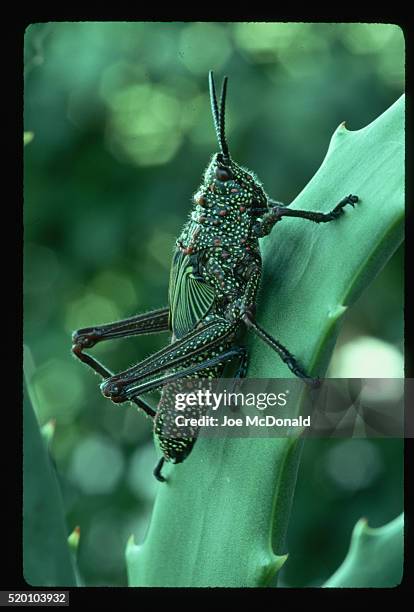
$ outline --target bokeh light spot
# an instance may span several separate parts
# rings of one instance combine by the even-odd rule
[[[69,333],[73,331],[84,327],[88,327],[93,325],[102,324],[121,319],[121,313],[113,301],[103,296],[92,293],[88,293],[72,302],[67,306],[65,320],[65,328]]]
[[[382,464],[381,457],[376,447],[370,442],[366,440],[346,440],[338,443],[327,453],[325,460],[325,468],[328,474],[338,487],[350,491],[357,491],[365,488],[371,485],[380,474],[382,470]]]
[[[124,461],[123,455],[119,448],[108,439],[100,435],[91,435],[86,437],[78,444],[73,453],[69,470],[69,475],[72,481],[78,485],[84,493],[91,495],[109,493],[115,489],[123,473]]]
[[[362,336],[345,344],[337,349],[333,357],[330,370],[330,376],[333,378],[402,378],[404,375],[404,359],[402,354],[396,347],[380,339],[368,336]]]
[[[106,68],[103,72],[100,83],[100,95],[107,103],[111,104],[117,91],[119,91],[128,86],[132,83],[136,83],[145,80],[145,72],[142,66],[125,61],[120,61],[112,64]]]
[[[256,59],[274,61],[280,50],[289,47],[293,41],[299,47],[303,42],[307,41],[311,28],[311,24],[302,23],[298,24],[286,23],[239,23],[234,26],[234,36],[239,46],[247,52],[256,56]]]
[[[36,369],[32,375],[31,379],[35,408],[41,425],[52,418],[56,418],[58,423],[68,423],[72,422],[82,406],[84,389],[79,369],[73,361],[69,358],[67,360],[54,358],[46,362]]]
[[[119,271],[104,270],[103,272],[99,273],[91,283],[91,289],[95,291],[97,295],[104,297],[111,301],[111,298],[116,299],[116,303],[121,307],[127,309],[135,307],[137,303],[137,295],[133,284],[129,277]]]
[[[130,160],[139,165],[144,166],[156,165],[165,163],[171,159],[177,151],[182,141],[181,120],[182,109],[172,90],[165,87],[149,83],[131,85],[116,92],[109,98],[109,105],[111,113],[108,129],[108,136],[110,145],[126,155]]]
[[[189,71],[198,75],[206,75],[209,69],[219,70],[228,60],[232,52],[232,47],[229,39],[223,26],[213,23],[193,23],[186,26],[183,30],[180,37],[179,54],[181,61]]]

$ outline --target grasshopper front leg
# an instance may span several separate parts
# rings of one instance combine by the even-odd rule
[[[359,200],[358,196],[351,194],[341,200],[330,212],[326,213],[291,209],[280,203],[269,199],[268,203],[273,206],[265,213],[262,218],[253,225],[253,234],[257,237],[263,237],[269,234],[275,224],[285,216],[307,219],[316,223],[326,223],[335,220],[343,214],[345,205],[350,205],[353,207]]]

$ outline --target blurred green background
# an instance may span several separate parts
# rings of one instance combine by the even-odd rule
[[[184,23],[34,23],[25,34],[25,125],[26,135],[25,159],[24,254],[25,362],[31,393],[40,423],[57,419],[52,451],[63,489],[69,529],[81,526],[79,568],[86,585],[126,585],[124,548],[131,532],[138,543],[144,537],[158,485],[151,473],[156,460],[149,420],[130,406],[114,406],[100,395],[97,377],[71,357],[71,330],[126,317],[166,304],[170,259],[175,239],[191,207],[191,197],[216,146],[208,98],[207,73],[211,67],[219,78],[225,73],[230,75],[226,129],[232,157],[257,173],[270,196],[285,202],[293,200],[319,168],[334,130],[345,119],[349,130],[357,130],[373,120],[401,95],[404,85],[404,37],[398,26],[373,24]],[[337,568],[346,552],[353,524],[363,515],[376,527],[394,518],[402,510],[403,442],[396,440],[314,440],[306,443],[289,532],[289,559],[281,573],[284,586],[319,585]],[[403,362],[402,252],[401,248],[347,316],[330,369],[331,376],[402,376]],[[98,345],[94,354],[115,370],[124,369],[164,345],[169,337],[162,334]]]

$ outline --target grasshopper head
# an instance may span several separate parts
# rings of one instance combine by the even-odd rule
[[[225,107],[228,78],[224,77],[219,106],[217,100],[212,70],[209,75],[210,99],[214,123],[220,151],[214,155],[205,173],[204,180],[210,191],[214,192],[218,198],[225,196],[233,203],[239,206],[254,206],[263,209],[267,207],[267,197],[258,178],[250,171],[240,166],[231,159],[225,134]]]

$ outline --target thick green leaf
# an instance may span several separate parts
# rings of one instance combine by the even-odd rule
[[[57,586],[75,586],[76,582],[67,541],[67,532],[61,495],[55,472],[51,462],[35,415],[28,394],[25,389],[24,401],[23,484],[23,570],[25,579],[29,585],[46,587]]]
[[[354,528],[349,551],[343,563],[333,575],[323,586],[328,587],[394,587],[401,583],[403,571],[403,548],[404,514],[400,516],[381,528],[370,528],[365,519],[361,519]]]
[[[401,97],[391,108],[366,128],[353,132],[340,125],[333,137],[326,158],[316,175],[292,204],[293,208],[328,211],[348,193],[357,194],[361,200],[355,210],[349,207],[341,218],[333,223],[317,225],[301,219],[284,219],[262,243],[264,274],[258,309],[259,322],[293,352],[308,369],[319,376],[324,374],[334,345],[340,321],[349,306],[376,275],[401,242],[403,233],[404,139],[404,101]],[[127,549],[129,584],[135,586],[261,586],[274,583],[275,574],[283,561],[285,536],[295,484],[301,444],[293,439],[200,439],[189,458],[181,465],[165,467],[168,484],[160,485],[149,530],[144,544],[136,547],[131,540]],[[292,374],[258,338],[251,338],[249,376],[253,378],[288,378]]]

